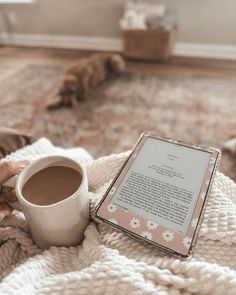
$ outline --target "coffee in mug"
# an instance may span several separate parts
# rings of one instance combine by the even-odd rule
[[[50,166],[52,167],[47,167],[37,172],[28,179],[24,185],[22,189],[22,194],[25,199],[31,203],[42,206],[49,205],[59,202],[65,199],[74,194],[81,184],[82,178],[81,173],[77,170],[70,167],[60,166]]]

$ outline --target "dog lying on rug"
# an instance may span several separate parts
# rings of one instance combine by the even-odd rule
[[[96,87],[101,83],[106,81],[114,75],[122,73],[125,70],[126,66],[124,59],[120,55],[116,54],[96,54],[90,57],[80,59],[70,66],[66,71],[55,93],[49,101],[46,107],[50,110],[56,109],[62,107],[69,107],[77,104],[78,100],[83,97],[91,90]]]

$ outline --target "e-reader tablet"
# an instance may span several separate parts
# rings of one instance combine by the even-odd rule
[[[213,148],[187,144],[180,141],[160,137],[153,133],[149,132],[145,132],[139,139],[132,152],[107,191],[97,207],[95,212],[95,216],[107,224],[154,245],[170,253],[180,255],[185,258],[192,253],[203,214],[205,206],[212,182],[220,157],[220,151]]]

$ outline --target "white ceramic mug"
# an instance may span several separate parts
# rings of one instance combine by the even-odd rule
[[[22,210],[29,224],[33,239],[38,246],[42,248],[47,248],[51,246],[70,246],[75,245],[81,242],[83,238],[84,231],[89,222],[88,188],[88,182],[86,172],[82,165],[68,157],[59,155],[55,155],[42,158],[30,164],[16,177],[15,185],[13,183],[15,179],[10,179],[3,184],[5,186],[15,186],[16,193],[18,199],[21,205]],[[63,200],[50,205],[35,205],[26,200],[22,194],[22,189],[27,180],[38,171],[50,166],[62,166],[74,168],[81,173],[82,181],[75,193]]]

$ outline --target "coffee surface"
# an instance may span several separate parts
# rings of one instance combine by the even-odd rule
[[[74,169],[69,167],[59,166],[51,166],[53,167],[48,167],[41,170],[36,173],[27,180],[23,187],[22,192],[23,197],[31,203],[38,205],[48,205],[56,203],[71,196],[79,187],[82,180],[82,176],[80,172]]]

